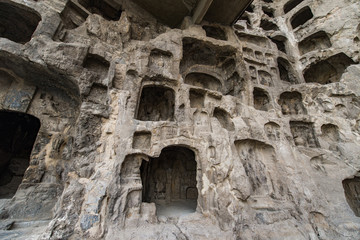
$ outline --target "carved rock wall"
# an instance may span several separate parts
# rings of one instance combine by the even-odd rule
[[[321,0],[255,0],[233,27],[206,22],[196,26],[185,21],[181,28],[170,28],[159,23],[150,15],[131,1],[40,0],[36,1],[0,0],[0,131],[8,140],[0,140],[0,194],[0,216],[0,236],[11,239],[212,239],[360,239],[360,180],[360,78],[359,52],[360,46],[360,2],[356,0],[325,1]],[[29,144],[27,124],[16,123],[31,118],[40,123],[36,140]],[[15,149],[32,149],[31,154],[21,154]],[[9,195],[6,189],[18,185],[17,191]]]

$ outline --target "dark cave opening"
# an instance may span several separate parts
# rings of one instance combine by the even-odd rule
[[[35,117],[28,114],[17,112],[0,111],[0,132],[1,136],[0,143],[0,198],[11,198],[16,192],[22,181],[25,172],[29,165],[30,155],[35,141],[40,127],[40,121]]]
[[[197,164],[195,160],[195,153],[191,150],[187,148],[178,146],[171,146],[163,149],[159,157],[157,158],[151,158],[147,161],[143,160],[140,170],[143,187],[142,198],[142,202],[153,202],[156,204],[158,216],[163,215],[169,217],[174,217],[195,212],[196,210],[198,194],[196,176]]]

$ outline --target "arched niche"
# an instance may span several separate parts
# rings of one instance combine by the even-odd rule
[[[313,18],[313,14],[310,8],[311,7],[306,6],[293,15],[290,21],[291,21],[291,25],[293,29],[294,29],[304,24],[308,21]]]
[[[258,110],[264,111],[268,111],[270,108],[270,98],[268,94],[265,90],[258,88],[254,88],[253,92],[253,96],[254,108]]]
[[[174,121],[175,103],[175,93],[173,89],[167,87],[151,85],[149,86],[144,86],[142,90],[138,105],[137,113],[135,118],[142,121]]]
[[[25,113],[0,110],[0,136],[1,134],[0,143],[0,199],[7,198],[11,198],[16,192],[23,179],[26,170],[29,166],[31,152],[40,127],[40,120],[33,116]]]
[[[304,73],[304,78],[307,83],[312,83],[327,84],[341,81],[340,80],[342,75],[345,71],[350,65],[355,64],[355,62],[344,53],[339,53],[319,62],[315,63],[308,68]]]
[[[222,88],[222,84],[220,80],[213,76],[205,73],[191,73],[185,76],[185,83],[194,86],[199,87],[210,90],[217,91],[221,92]]]
[[[33,34],[37,27],[41,19],[40,15],[36,12],[28,7],[19,4],[7,2],[0,2],[0,37],[8,39],[15,42],[23,44],[31,40]]]
[[[278,102],[281,107],[283,115],[287,115],[306,114],[306,110],[302,102],[302,94],[296,91],[292,91],[294,92],[283,92],[280,96]]]
[[[209,37],[220,40],[222,40],[226,41],[227,39],[226,33],[225,32],[221,27],[215,26],[206,26],[206,25],[202,27],[205,31],[206,32],[206,36]]]
[[[152,202],[156,204],[158,216],[164,215],[168,217],[175,217],[194,212],[196,212],[198,193],[196,177],[197,165],[194,152],[188,148],[180,146],[171,146],[163,149],[159,157],[153,158],[149,158],[149,161],[143,160],[140,169],[141,178],[143,187],[142,190],[142,202]]]
[[[301,41],[298,45],[301,56],[302,55],[312,51],[319,51],[321,50],[330,48],[332,45],[329,37],[327,33],[323,31],[320,31],[313,34],[312,34]]]
[[[295,77],[294,70],[288,60],[287,60],[283,58],[279,57],[277,60],[280,75],[280,79],[285,82],[291,83],[292,84],[296,84],[297,82],[296,75]]]

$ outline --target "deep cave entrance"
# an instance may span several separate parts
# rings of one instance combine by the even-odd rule
[[[1,134],[0,143],[0,199],[11,198],[16,192],[22,181],[25,172],[29,165],[30,155],[35,141],[40,127],[40,123],[39,119],[28,114],[17,112],[0,111],[0,136]]]
[[[176,217],[195,212],[196,210],[198,194],[196,176],[197,165],[194,152],[188,148],[176,146],[165,147],[158,158],[150,158],[149,161],[143,161],[140,169],[143,188],[142,196],[143,202],[153,202],[157,205],[157,216]]]

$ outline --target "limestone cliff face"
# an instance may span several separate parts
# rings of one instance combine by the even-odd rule
[[[255,0],[233,27],[203,21],[199,26],[185,20],[181,27],[172,29],[162,24],[131,1],[0,0],[0,238],[7,239],[314,239],[360,239],[360,23],[360,2],[356,0],[327,1],[323,0]]]

